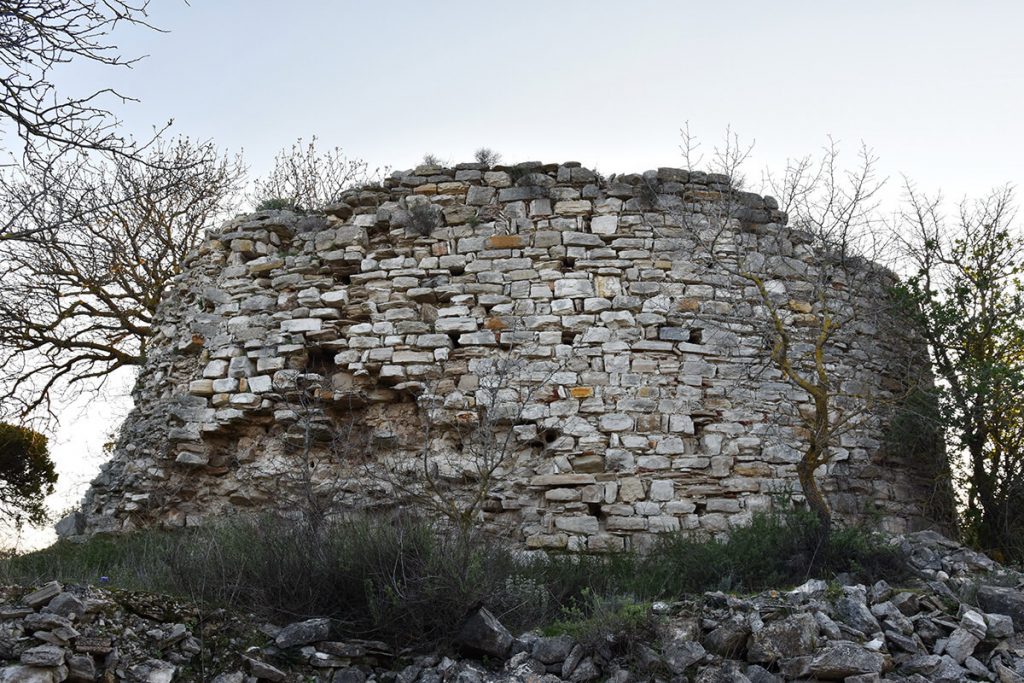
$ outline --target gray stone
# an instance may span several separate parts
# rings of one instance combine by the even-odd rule
[[[132,666],[129,670],[130,681],[140,683],[172,683],[177,671],[177,667],[167,662],[154,659],[150,659],[142,663]]]
[[[330,620],[325,618],[316,618],[290,624],[282,629],[275,639],[277,646],[284,649],[327,640],[330,634]]]
[[[964,660],[972,654],[979,643],[981,639],[964,629],[959,627],[953,631],[948,640],[944,651],[948,655],[958,664],[962,664]]]
[[[480,607],[471,614],[462,624],[456,637],[457,644],[464,648],[502,659],[507,656],[512,646],[514,639],[505,627],[484,607]]]
[[[748,643],[748,661],[758,663],[773,663],[785,657],[804,656],[814,654],[818,644],[818,624],[812,614],[798,614],[783,619],[767,622],[761,630],[753,632]]]
[[[20,659],[21,663],[29,666],[50,667],[56,667],[62,665],[65,660],[65,652],[63,648],[52,645],[39,645],[28,649],[22,652]]]
[[[674,640],[664,647],[663,660],[671,672],[678,675],[684,674],[686,670],[703,659],[706,653],[705,649],[700,643],[693,641]]]
[[[23,598],[24,603],[32,608],[37,609],[45,605],[62,592],[62,586],[55,580],[45,584],[38,589],[30,593]]]
[[[67,617],[79,617],[86,612],[85,604],[74,594],[67,592],[61,592],[48,603],[42,610],[43,612],[52,613]]]
[[[249,657],[243,658],[247,665],[251,674],[261,680],[271,681],[273,683],[279,683],[286,680],[287,676],[283,671],[265,662]]]
[[[1011,618],[1016,631],[1024,631],[1024,592],[1010,588],[984,585],[978,589],[977,598],[978,604],[985,612],[1004,615]]]
[[[365,683],[367,676],[361,669],[354,667],[347,667],[336,670],[332,679],[332,683]]]
[[[858,588],[844,587],[844,595],[835,601],[835,615],[837,619],[854,629],[870,636],[881,631],[881,627],[877,620],[872,614],[866,603],[866,597],[863,590]]]
[[[563,662],[569,655],[576,643],[575,639],[568,635],[559,635],[561,636],[544,637],[538,638],[533,644],[531,650],[531,656],[538,661],[544,664],[553,664]]]
[[[820,678],[832,680],[862,674],[881,673],[884,665],[884,657],[879,653],[866,650],[859,644],[849,641],[834,641],[827,644],[811,658],[809,665],[809,673]]]
[[[68,656],[66,660],[69,671],[69,680],[74,681],[86,681],[90,682],[95,681],[97,673],[95,663],[93,657],[85,654],[77,654]],[[241,683],[241,681],[222,681],[222,683]],[[218,680],[214,679],[214,683]]]
[[[23,665],[12,665],[0,669],[0,683],[59,683],[60,679],[56,669],[34,667]]]
[[[724,621],[716,628],[704,636],[703,644],[706,649],[716,654],[729,658],[742,658],[745,650],[747,639],[751,632],[750,627],[742,617],[734,616]]]

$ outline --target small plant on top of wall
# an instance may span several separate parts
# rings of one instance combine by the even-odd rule
[[[297,208],[291,200],[279,197],[272,197],[259,202],[255,208],[256,211],[275,210],[297,210]]]
[[[444,165],[440,158],[436,154],[427,153],[421,158],[420,166],[438,168],[436,167],[441,167]]]
[[[501,160],[501,154],[487,147],[481,147],[474,152],[474,158],[477,163],[491,167],[497,165]]]

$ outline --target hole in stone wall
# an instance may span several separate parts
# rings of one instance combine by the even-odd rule
[[[692,328],[689,333],[689,343],[696,344],[701,344],[703,339],[703,329],[699,328]]]
[[[596,517],[600,517],[602,512],[602,507],[600,503],[591,502],[586,504],[588,509],[588,515]]]
[[[334,352],[315,346],[307,348],[307,357],[304,369],[305,372],[319,374],[325,377],[329,377],[337,370],[337,366],[334,361]]]

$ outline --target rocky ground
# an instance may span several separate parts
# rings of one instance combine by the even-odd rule
[[[185,600],[49,582],[31,592],[13,586],[2,590],[0,610],[0,683],[52,683],[62,681],[92,681],[252,683],[258,681],[350,683],[456,683],[592,681],[676,681],[773,683],[782,681],[911,682],[997,681],[1001,683],[1024,683],[1024,576],[928,531],[896,539],[914,577],[895,588],[882,581],[868,587],[840,577],[830,582],[814,578],[794,590],[743,597],[714,592],[677,603],[655,603],[652,607],[660,636],[624,647],[615,633],[598,642],[580,643],[570,636],[512,635],[485,609],[470,615],[461,629],[457,650],[433,654],[397,652],[380,642],[336,638],[330,620],[314,619],[276,627],[250,615],[203,609]]]

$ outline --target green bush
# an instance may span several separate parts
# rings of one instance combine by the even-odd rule
[[[48,521],[43,498],[53,492],[57,475],[48,451],[47,439],[44,435],[25,427],[0,422],[0,517],[19,528],[25,522],[38,525]]]
[[[588,590],[563,608],[560,617],[543,629],[545,635],[567,634],[573,637],[590,652],[606,646],[612,648],[612,654],[632,654],[638,644],[651,643],[657,639],[660,620],[653,612],[651,603],[626,596],[603,596]]]

